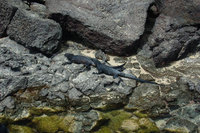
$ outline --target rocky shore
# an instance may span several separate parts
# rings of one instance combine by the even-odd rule
[[[200,52],[200,2],[193,0],[189,2],[185,0],[173,0],[169,1],[159,0],[128,0],[124,1],[100,0],[95,1],[91,0],[86,0],[82,1],[76,0],[0,0],[0,130],[4,126],[12,133],[88,133],[92,132],[97,133],[111,133],[115,132],[126,133],[200,133]],[[146,83],[139,83],[134,80],[123,78],[121,80],[105,74],[93,74],[98,71],[95,67],[91,67],[91,70],[86,70],[84,64],[65,64],[69,60],[63,55],[67,53],[72,53],[76,55],[82,55],[96,58],[103,62],[107,61],[110,65],[115,66],[126,63],[124,73],[130,73],[142,79],[154,81],[165,86],[153,85]]]

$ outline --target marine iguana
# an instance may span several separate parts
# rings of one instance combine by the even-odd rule
[[[63,56],[68,57],[66,58],[70,61],[63,64],[65,65],[66,64],[76,63],[77,64],[83,64],[87,67],[86,68],[90,70],[92,68],[89,66],[95,66],[95,64],[92,59],[92,58],[84,56],[79,55],[75,55],[68,53],[67,53]]]
[[[109,66],[105,64],[103,64],[99,61],[95,59],[92,59],[96,66],[98,71],[98,73],[93,73],[96,74],[100,74],[102,73],[113,76],[114,79],[118,77],[118,76],[127,78],[136,80],[136,81],[144,83],[156,84],[159,85],[158,83],[154,82],[141,79],[140,79],[135,76],[131,74],[126,74],[120,71]]]
[[[94,60],[98,61],[97,59],[85,56],[70,54],[71,53],[67,53],[63,56],[68,57],[66,58],[70,61],[65,63],[62,65],[74,63],[79,64],[84,64],[89,71],[91,68],[90,66],[96,66],[96,64],[92,61],[96,61]],[[119,71],[122,71],[126,68],[122,67],[126,64],[124,62],[124,64],[117,66],[110,66],[110,67]]]

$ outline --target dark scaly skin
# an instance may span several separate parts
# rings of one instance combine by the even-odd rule
[[[94,60],[98,61],[97,59],[88,57],[87,56],[75,55],[68,53],[67,52],[64,56],[68,58],[69,62],[63,63],[65,64],[69,64],[74,63],[79,64],[83,64],[87,67],[86,68],[90,70],[91,69],[90,66],[96,66],[96,64],[92,61]],[[120,71],[123,71],[124,69],[124,67],[122,67],[126,64],[124,62],[124,64],[117,66],[109,66]]]
[[[69,64],[74,63],[79,64],[83,64],[87,67],[86,68],[90,69],[90,66],[95,66],[95,65],[91,58],[89,57],[79,55],[75,55],[67,53],[63,56],[68,57],[66,58],[70,61],[66,63]]]
[[[115,69],[121,72],[121,71],[125,70],[124,66],[126,63],[123,64],[118,66],[109,66],[112,67],[114,69]]]
[[[138,78],[131,74],[126,74],[122,72],[121,72],[118,70],[104,64],[103,64],[99,61],[95,59],[93,59],[93,61],[95,64],[98,70],[98,73],[96,74],[100,74],[102,73],[113,76],[113,78],[117,78],[118,76],[127,78],[136,80],[136,81],[144,83],[156,84],[159,85],[158,83],[154,82],[141,79]]]

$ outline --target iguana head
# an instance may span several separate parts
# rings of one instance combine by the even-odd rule
[[[69,53],[66,53],[64,56],[68,58],[70,61],[74,55]]]

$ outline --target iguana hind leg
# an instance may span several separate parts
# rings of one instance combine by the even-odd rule
[[[91,69],[90,65],[85,65],[87,70],[90,71],[88,70],[92,70]]]

